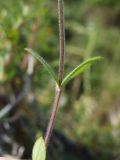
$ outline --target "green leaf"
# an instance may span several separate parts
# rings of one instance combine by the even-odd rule
[[[25,50],[29,52],[31,54],[38,60],[40,61],[40,62],[44,67],[50,75],[55,81],[57,84],[58,82],[58,80],[56,75],[55,74],[55,73],[49,64],[38,54],[31,49],[26,48]]]
[[[77,76],[90,66],[95,62],[102,59],[102,57],[98,56],[96,57],[94,57],[87,60],[82,63],[78,66],[65,77],[62,82],[61,85],[62,86],[68,83],[69,81]]]
[[[41,136],[39,139],[37,139],[33,147],[32,154],[32,160],[45,160],[46,158],[46,149],[44,140]]]

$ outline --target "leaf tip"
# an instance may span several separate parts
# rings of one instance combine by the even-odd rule
[[[24,48],[25,51],[30,52],[31,49],[27,48]]]
[[[44,137],[39,137],[36,141],[33,147],[32,154],[32,160],[45,160],[46,156],[46,149],[45,142],[43,138]]]
[[[97,59],[95,60],[101,60],[105,58],[101,56],[98,56],[93,58]]]

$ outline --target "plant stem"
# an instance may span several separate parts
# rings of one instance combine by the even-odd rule
[[[47,148],[52,132],[54,125],[56,114],[57,110],[61,95],[62,89],[60,86],[61,83],[63,78],[64,62],[64,56],[65,40],[65,36],[64,21],[64,5],[63,0],[58,0],[58,8],[59,24],[59,33],[60,49],[59,64],[59,70],[58,74],[59,86],[58,85],[56,86],[55,95],[54,102],[52,108],[50,119],[47,130],[45,138],[46,149]]]
[[[64,64],[64,52],[65,48],[64,50],[65,46],[65,31],[64,27],[65,29],[64,24],[64,4],[63,0],[58,0],[58,9],[59,23],[59,35],[60,49],[59,65],[59,75],[58,73],[59,83],[63,82],[62,81],[63,76]]]
[[[61,94],[61,89],[57,86],[56,88],[54,102],[52,108],[51,115],[49,123],[46,134],[45,138],[45,142],[46,146],[47,147],[51,136],[54,124],[56,114],[59,102]]]

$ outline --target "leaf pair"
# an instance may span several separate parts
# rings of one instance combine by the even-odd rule
[[[42,57],[32,50],[27,48],[26,47],[26,51],[27,51],[32,54],[35,58],[39,60],[40,62],[44,67],[50,75],[55,81],[58,85],[59,86],[61,87],[67,84],[70,80],[74,78],[80,74],[86,69],[90,66],[95,62],[102,59],[103,58],[99,56],[91,58],[90,58],[82,63],[78,66],[65,77],[61,83],[60,85],[59,82],[59,81],[55,73],[52,68]]]

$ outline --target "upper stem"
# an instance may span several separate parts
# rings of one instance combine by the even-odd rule
[[[64,52],[65,48],[65,36],[64,21],[64,4],[63,0],[58,0],[58,9],[59,23],[59,39],[60,47],[60,51],[59,55],[60,53],[59,58],[59,71],[58,75],[59,83],[61,83],[63,78],[64,64],[64,56],[65,52],[64,54],[65,50]]]

